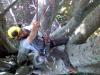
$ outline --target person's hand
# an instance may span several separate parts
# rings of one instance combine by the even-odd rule
[[[33,43],[31,42],[36,38],[40,25],[38,21],[34,21],[36,22],[33,22],[33,26],[29,35],[27,38],[27,39],[29,43]]]
[[[40,23],[38,21],[34,21],[33,24],[33,28],[38,30],[40,27]]]

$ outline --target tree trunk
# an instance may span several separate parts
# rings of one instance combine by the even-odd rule
[[[99,41],[97,39],[93,41],[89,41],[88,43],[80,44],[79,45],[76,45],[76,43],[83,43],[83,42],[86,42],[87,39],[97,28],[100,27],[99,22],[100,22],[100,13],[99,13],[100,12],[100,5],[98,5],[98,4],[100,4],[100,1],[98,2],[96,1],[96,3],[99,3],[97,4],[98,6],[97,7],[96,6],[94,6],[95,9],[93,10],[93,7],[92,6],[93,6],[93,4],[95,4],[95,2],[90,5],[85,5],[86,6],[86,8],[83,7],[82,6],[80,6],[80,9],[81,9],[81,7],[84,8],[83,10],[84,10],[84,12],[81,12],[81,14],[78,12],[79,10],[77,11],[78,13],[76,13],[76,15],[74,15],[74,17],[72,17],[72,19],[69,21],[68,24],[60,29],[59,29],[57,31],[50,35],[53,36],[56,40],[58,38],[64,37],[65,35],[68,36],[71,35],[75,29],[79,26],[79,28],[81,28],[80,30],[78,30],[79,33],[78,33],[77,35],[75,34],[75,35],[73,35],[72,37],[71,36],[69,41],[67,45],[67,49],[66,50],[67,51],[71,62],[73,65],[73,66],[77,67],[79,71],[79,72],[85,72],[86,73],[88,72],[88,73],[97,73],[100,74],[100,70],[99,69],[100,67],[97,65],[100,64],[99,62],[100,62],[100,59],[99,60],[100,56],[99,56],[99,50],[100,50],[100,47],[99,47]],[[91,7],[93,11],[91,12],[91,10],[84,10],[84,9],[86,9]],[[84,30],[84,32],[82,31],[82,26]],[[85,3],[82,3],[82,4],[85,4]],[[97,45],[97,42],[98,42],[98,45]],[[80,33],[81,35],[78,34]],[[83,26],[85,26],[85,28]],[[73,45],[72,43],[74,43]],[[83,25],[83,24],[85,24]],[[59,34],[61,34],[59,35]],[[98,39],[100,38],[100,37]],[[88,4],[88,3],[87,3]],[[84,5],[83,5],[84,6]],[[96,7],[96,8],[95,7]],[[91,13],[90,13],[91,12]],[[90,13],[90,14],[89,13]],[[81,22],[82,22],[82,23]],[[81,23],[81,24],[80,23]],[[80,25],[80,26],[79,25]]]
[[[45,1],[45,5],[43,1],[41,3],[41,0],[38,0],[38,21],[40,18],[40,23],[41,27],[40,32],[41,30],[42,34],[46,33],[48,31],[50,33],[51,26],[54,20],[58,10],[59,7],[60,9],[60,7],[63,2],[63,0],[43,0]],[[36,18],[35,19],[37,18],[37,12],[36,14]]]
[[[70,60],[73,65],[78,67],[80,69],[77,69],[81,72],[97,73],[99,73],[100,75],[100,72],[98,68],[100,68],[100,66],[97,64],[100,64],[99,61],[100,63],[100,42],[99,44],[100,40],[100,37],[99,37],[97,38],[95,39],[97,40],[93,40],[88,42],[84,44],[78,45],[72,44],[68,44],[67,47],[67,51],[69,55]]]
[[[8,8],[4,10],[2,5],[0,8],[1,9],[3,10],[0,10],[1,11],[0,18],[0,49],[1,47],[0,57],[8,55],[12,53],[16,53],[17,51],[17,49],[10,45],[13,45],[8,42],[8,38],[7,38],[5,30],[4,31],[6,24],[5,15],[4,14],[15,4],[11,4]]]

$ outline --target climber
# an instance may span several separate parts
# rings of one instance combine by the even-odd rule
[[[19,41],[20,41],[20,45],[19,49],[22,49],[20,50],[19,50],[19,54],[21,50],[26,50],[24,49],[32,50],[34,52],[38,53],[38,49],[40,51],[43,51],[45,47],[46,44],[50,43],[50,48],[61,45],[66,44],[68,40],[68,37],[64,37],[57,40],[51,39],[53,38],[49,38],[45,35],[46,36],[40,36],[39,33],[42,34],[38,31],[40,26],[38,23],[39,22],[34,22],[33,25],[26,26],[21,28],[18,26],[13,26],[8,29],[8,34],[9,38],[15,39]],[[28,54],[28,51],[23,51],[23,52],[27,52]],[[24,60],[23,58],[20,62]],[[49,40],[47,43],[48,38]],[[22,52],[20,53],[24,54]]]
[[[45,48],[45,35],[44,37],[40,37],[38,34],[38,31],[40,26],[38,22],[36,21],[32,23],[34,24],[29,26],[33,27],[30,29],[32,30],[27,29],[30,28],[26,26],[26,29],[25,27],[21,28],[17,26],[13,26],[8,29],[8,36],[13,39],[15,39],[21,42],[20,43],[18,54],[18,63],[21,63],[25,61],[26,59],[27,61],[27,55],[31,52],[32,52],[38,56],[39,54],[39,52],[43,52]],[[49,40],[50,46],[50,48],[52,48],[56,46],[62,45],[67,43],[68,39],[68,37],[63,37],[59,39],[56,40],[52,39],[52,37],[49,38],[50,42]],[[73,68],[70,69],[75,72],[76,70]]]

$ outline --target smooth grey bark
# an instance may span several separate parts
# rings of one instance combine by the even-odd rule
[[[96,59],[96,56],[94,56],[98,54],[97,53],[100,53],[98,52],[99,48],[99,45],[98,47],[95,41],[93,41],[85,44],[77,45],[72,44],[68,44],[68,48],[67,48],[70,58],[70,59],[74,66],[78,66],[79,69],[81,65],[82,67],[86,66],[87,68],[87,64],[89,67],[89,65],[98,63],[99,61],[98,55]],[[72,31],[68,30],[69,34],[71,31],[71,35],[75,29],[81,22],[81,20],[80,23],[76,23],[80,20],[79,19],[77,20],[76,16],[77,17],[81,17],[82,15],[79,14],[81,13],[77,14],[78,16],[75,15],[76,17],[73,17],[69,23],[67,25],[65,29],[64,27],[65,30],[63,31],[66,31],[67,26],[73,25],[69,28],[67,29],[73,29],[71,30]],[[95,49],[97,49],[96,54],[95,51]],[[74,28],[74,25],[78,25],[76,26]],[[94,52],[94,55],[91,54]],[[85,72],[87,71],[82,70]],[[55,0],[57,1],[59,0]],[[83,4],[85,4],[84,2]],[[44,24],[43,26],[45,26]],[[62,36],[61,34],[60,36]],[[87,8],[87,5],[86,6]],[[82,19],[83,21],[83,18]],[[71,23],[72,22],[74,23]],[[86,52],[83,52],[84,51]]]
[[[5,29],[6,22],[5,17],[5,10],[7,13],[8,9],[10,9],[14,4],[13,3],[9,6],[8,7],[8,8],[4,10],[2,4],[0,8],[2,9],[0,15],[0,45],[4,47],[4,52],[8,54],[12,53],[16,53],[17,51],[17,49],[16,49],[12,46],[11,45],[9,42],[7,37],[6,34],[5,30],[2,29]],[[4,55],[6,54],[1,53]],[[1,56],[2,56],[2,55],[1,54]]]
[[[43,34],[48,31],[49,31],[50,34],[50,32],[51,26],[54,20],[58,10],[63,2],[63,0],[43,0],[47,3],[45,5],[43,1],[41,3],[41,0],[38,0],[38,19],[40,19],[41,30],[40,28],[40,30],[42,33]],[[46,7],[46,11],[44,13],[44,10]],[[44,6],[45,6],[45,7],[44,8]]]
[[[97,64],[100,64],[100,37],[95,38],[97,39],[91,40],[88,42],[83,44],[77,45],[68,43],[67,47],[67,51],[69,55],[70,60],[73,65],[78,67],[80,69],[77,69],[81,72],[82,70],[82,72],[97,73],[97,70],[100,75],[100,70],[99,72],[100,66]],[[87,69],[90,68],[89,70]]]
[[[75,9],[74,13],[75,11],[75,14],[69,22],[64,26],[60,29],[56,30],[56,32],[52,33],[51,36],[55,37],[55,35],[58,39],[58,37],[62,37],[63,36],[72,34],[76,27],[79,26],[80,22],[82,21],[81,16],[82,18],[83,11],[88,5],[89,4],[89,0],[88,1],[87,3],[87,0],[82,1],[84,0],[80,0],[79,4],[77,5],[79,5],[77,9]],[[60,36],[59,35],[60,33]]]
[[[75,10],[75,13],[77,14],[72,17],[71,20],[69,20],[69,22],[64,26],[61,29],[58,29],[56,31],[51,34],[52,37],[55,37],[55,40],[56,38],[60,38],[65,36],[70,36],[74,31],[79,26],[83,19],[87,16],[87,14],[89,14],[100,3],[100,1],[96,0],[93,3],[90,3],[89,6],[88,3],[86,3],[86,5],[83,5],[83,7],[79,4],[80,6],[79,5],[77,11]],[[83,9],[80,8],[82,7]],[[84,2],[83,4],[85,4]],[[76,13],[76,12],[78,12],[78,13]],[[81,2],[78,2],[81,3]],[[59,34],[61,34],[59,35]],[[87,1],[86,1],[87,2]],[[83,7],[84,7],[84,8]]]
[[[70,42],[73,43],[80,43],[78,44],[83,43],[84,43],[91,34],[100,27],[99,23],[100,25],[100,5],[99,5],[94,9],[96,10],[94,10],[87,16],[86,16],[81,25],[77,28],[75,32],[72,36]]]
[[[14,22],[14,24],[18,24],[17,23],[14,12],[13,11],[11,7],[9,10],[9,12],[11,15],[13,19],[12,19]],[[9,5],[10,5],[10,1],[8,0],[7,3]]]
[[[77,34],[72,35],[71,39],[68,44],[67,47],[67,52],[68,52],[71,63],[78,68],[79,72],[91,73],[100,74],[100,37],[98,37],[95,39],[93,39],[89,41],[88,42],[83,44],[79,44],[80,43],[81,43],[85,42],[90,35],[99,27],[100,27],[99,22],[100,24],[100,12],[99,14],[100,10],[100,5],[99,5],[94,9],[96,10],[94,10],[85,18],[80,26],[77,30]],[[77,42],[79,45],[75,45]],[[72,44],[73,43],[75,44]]]
[[[98,66],[98,62],[100,65],[99,61],[100,63],[100,59],[99,52],[100,48],[97,44],[96,42],[98,41],[97,38],[96,40],[88,42],[88,43],[78,45],[72,44],[69,42],[67,46],[67,49],[66,49],[69,55],[70,60],[73,65],[73,66],[78,67],[79,72],[91,73],[95,73],[100,74],[100,69],[99,71],[100,67]],[[86,40],[90,35],[91,34],[99,27],[100,13],[99,15],[100,10],[97,9],[100,9],[100,6],[98,6],[94,11],[93,8],[97,7],[93,5],[96,3],[99,3],[96,5],[100,4],[100,1],[97,2],[97,1],[95,0],[96,2],[91,4],[92,5],[88,5],[88,7],[84,9],[89,9],[89,8],[93,10],[90,14],[90,11],[92,10],[87,11],[84,13],[80,15],[81,19],[80,23],[78,23],[77,22],[79,21],[77,20],[76,22],[75,18],[77,17],[72,17],[72,18],[67,25],[62,28],[63,29],[58,29],[58,31],[53,33],[53,34],[50,35],[53,36],[56,38],[63,37],[63,35],[71,35],[72,34],[74,30],[70,30],[71,29],[76,28],[76,27],[77,23],[79,25],[80,25],[81,21],[85,22],[86,24],[86,26],[90,26],[92,27],[87,27],[86,29],[88,33],[86,33],[86,36],[84,41],[86,41]],[[94,17],[93,14],[97,16]],[[71,27],[72,25],[72,28],[70,28],[68,27]],[[85,16],[83,17],[82,17],[83,15]],[[84,18],[85,17],[86,17],[85,20]],[[91,22],[89,21],[90,19],[91,21]],[[70,29],[68,31],[68,28]],[[99,36],[98,40],[100,38]],[[78,38],[77,41],[79,41]],[[88,16],[86,15],[89,14]],[[90,25],[92,24],[93,26]],[[69,32],[72,31],[71,33]],[[84,19],[84,20],[84,21],[82,20]],[[76,35],[75,37],[77,37]],[[79,39],[81,39],[80,37]],[[74,26],[75,24],[75,27]],[[67,31],[67,34],[66,33]]]
[[[18,1],[19,0],[15,0],[13,3],[8,6],[5,10],[0,13],[4,16],[5,16],[5,15],[9,10],[9,9],[15,5]]]
[[[9,43],[8,40],[7,36],[5,34],[0,27],[0,40],[1,44],[6,48],[4,49],[8,54],[11,53],[16,53],[17,51],[16,47],[15,49],[14,46],[11,46],[13,45]]]
[[[4,9],[3,8],[3,3],[0,2],[0,15]]]

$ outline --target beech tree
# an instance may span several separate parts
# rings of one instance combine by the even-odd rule
[[[72,6],[72,11],[73,13],[70,18],[65,25],[60,28],[56,30],[49,36],[54,37],[55,40],[59,38],[65,37],[69,37],[69,40],[67,44],[66,43],[66,48],[65,50],[68,54],[69,59],[73,66],[77,67],[77,68],[79,72],[92,73],[100,74],[100,42],[100,37],[98,36],[94,38],[89,39],[92,34],[100,27],[100,0],[66,0],[66,2],[70,2],[75,3],[69,6]],[[11,7],[12,8],[15,3],[17,4],[17,0],[15,1],[5,9],[3,7],[1,2],[0,7],[0,35],[3,35],[1,36],[0,37],[0,48],[4,47],[2,51],[5,51],[7,54],[12,53],[16,53],[17,51],[11,44],[8,40],[7,36],[5,35],[5,31],[2,29],[5,29],[6,22],[5,15],[8,11]],[[54,8],[55,9],[51,8],[47,10],[47,14],[48,13],[50,14],[43,18],[42,16],[41,25],[41,32],[44,33],[46,29],[50,28],[52,24],[53,21],[58,13],[59,8],[62,6],[63,2],[63,0],[53,0],[55,1]],[[40,4],[38,13],[41,15],[41,7],[42,5]],[[47,4],[49,0],[46,0]],[[50,11],[51,9],[52,11],[52,12]],[[49,17],[49,19],[46,18]],[[59,56],[61,56],[60,54]],[[59,63],[58,61],[57,63]]]

